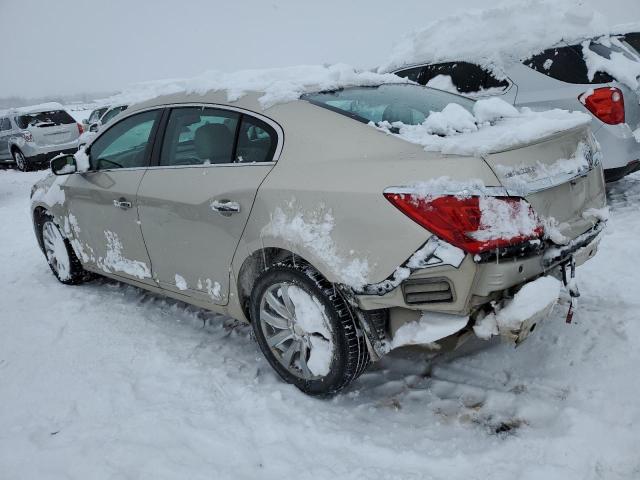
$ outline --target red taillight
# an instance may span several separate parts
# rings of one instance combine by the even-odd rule
[[[79,123],[77,123],[77,126],[79,135],[82,135],[84,130],[82,125]]]
[[[417,198],[409,194],[393,193],[384,193],[385,197],[395,206],[415,222],[447,242],[468,252],[474,254],[505,247],[542,236],[543,229],[531,207],[526,201],[516,197],[489,197],[493,203],[500,205],[499,212],[483,211],[481,207],[481,196],[459,197],[449,195],[432,198]]]
[[[620,89],[613,87],[602,87],[586,93],[580,96],[579,99],[584,106],[594,115],[603,122],[612,125],[623,123],[625,122],[625,117],[624,98]]]

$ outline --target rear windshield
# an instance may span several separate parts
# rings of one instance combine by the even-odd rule
[[[588,68],[584,59],[582,51],[582,45],[572,45],[548,49],[522,62],[527,66],[538,72],[560,81],[573,84],[592,84],[609,83],[615,80],[608,74],[600,71],[595,74],[593,80],[590,80],[588,76]],[[599,55],[608,59],[612,51],[617,47],[609,47],[596,43],[591,43],[589,48]]]
[[[72,124],[77,122],[64,110],[56,110],[54,111],[42,112],[20,115],[16,118],[16,122],[20,129],[24,129],[31,127],[49,127],[64,124]]]
[[[440,111],[450,103],[456,103],[471,111],[473,107],[473,101],[457,95],[416,85],[400,84],[389,84],[376,87],[357,87],[305,95],[301,98],[314,104],[353,118],[364,123],[372,122],[377,124],[386,121],[390,123],[399,122],[409,125],[417,125],[423,123],[430,113],[434,111]]]
[[[631,33],[627,34],[624,36],[624,40],[630,45],[638,52],[640,53],[640,32],[634,32],[636,33]]]

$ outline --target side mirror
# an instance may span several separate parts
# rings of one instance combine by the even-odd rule
[[[94,123],[90,125],[89,130],[91,132],[97,132],[99,127],[99,125],[98,123]]]
[[[74,155],[70,154],[62,154],[53,158],[50,163],[51,170],[54,175],[66,175],[78,172],[77,171],[77,164]]]

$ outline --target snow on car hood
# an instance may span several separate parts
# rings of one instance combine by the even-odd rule
[[[160,96],[181,93],[203,94],[210,91],[226,91],[229,102],[235,101],[250,92],[259,92],[263,94],[259,100],[264,109],[279,103],[284,103],[296,100],[305,93],[359,86],[375,86],[387,83],[413,83],[408,80],[389,73],[383,74],[367,71],[360,71],[346,64],[336,64],[332,65],[306,65],[281,68],[246,70],[230,73],[215,71],[208,71],[193,78],[152,81],[134,85],[121,93],[102,101],[110,103],[124,103],[129,104],[142,102]]]
[[[477,156],[507,150],[539,140],[554,134],[589,124],[591,119],[587,114],[557,109],[539,112],[526,108],[518,109],[496,97],[475,102],[472,113],[457,104],[449,104],[441,112],[432,112],[422,124],[408,125],[398,122],[393,123],[381,122],[373,126],[390,134],[394,134],[405,140],[422,146],[428,151],[440,152],[445,154],[468,155]]]

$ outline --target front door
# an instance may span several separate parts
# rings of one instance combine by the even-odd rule
[[[273,166],[273,159],[278,139],[275,129],[257,118],[234,111],[199,107],[172,108],[168,121],[161,151],[157,159],[158,165],[150,167],[142,181],[138,194],[139,210],[142,230],[153,267],[153,273],[161,287],[203,301],[218,304],[226,304],[228,300],[230,264],[250,213],[259,186]]]
[[[104,272],[145,283],[152,284],[151,265],[142,236],[138,217],[137,192],[149,161],[153,134],[160,115],[160,110],[153,110],[132,115],[113,125],[92,143],[88,152],[90,167],[88,172],[70,175],[64,186],[68,207],[69,227],[77,241],[76,247],[86,264]]]

